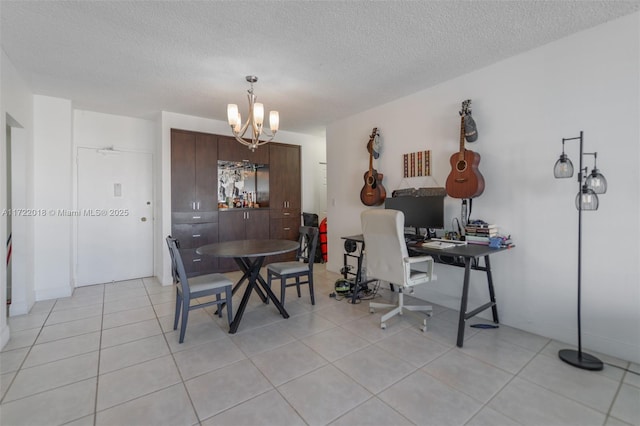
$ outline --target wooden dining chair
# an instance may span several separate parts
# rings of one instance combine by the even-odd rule
[[[226,306],[229,326],[233,322],[232,303],[232,290],[233,282],[228,279],[225,275],[217,273],[204,275],[188,278],[185,269],[179,250],[179,240],[167,235],[166,240],[171,258],[173,280],[176,287],[176,300],[174,324],[173,330],[176,330],[181,316],[181,325],[179,343],[183,343],[187,324],[189,311],[213,305],[218,305],[218,316],[221,317],[223,305]],[[213,295],[216,295],[216,300],[192,305],[190,300]]]
[[[281,286],[281,294],[280,303],[284,304],[286,289],[288,287],[296,286],[298,297],[301,297],[300,285],[308,283],[312,305],[315,305],[314,291],[313,286],[313,271],[314,261],[319,231],[316,227],[304,226],[300,227],[299,246],[296,255],[296,261],[271,263],[267,266],[268,286],[271,287],[272,279],[280,278]],[[286,282],[291,279],[295,279],[295,282]],[[307,278],[304,282],[301,278]]]

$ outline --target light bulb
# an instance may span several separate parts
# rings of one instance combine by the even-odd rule
[[[242,122],[241,115],[238,111],[236,120],[233,126],[232,126],[234,131],[237,133],[240,132],[242,126]]]
[[[239,119],[238,106],[235,104],[228,104],[227,110],[228,120],[228,124],[233,127],[238,123]]]
[[[264,118],[264,107],[262,103],[255,103],[254,106],[254,123],[259,126],[262,126]]]
[[[273,133],[277,132],[279,128],[279,112],[277,111],[270,111],[270,119],[269,117],[270,128],[272,132]]]
[[[607,181],[605,177],[599,172],[599,170],[594,168],[591,173],[587,178],[585,182],[586,186],[591,189],[597,194],[602,194],[606,193],[607,189]]]
[[[598,197],[596,193],[585,185],[583,185],[582,189],[576,196],[575,204],[578,210],[597,210],[599,205]]]

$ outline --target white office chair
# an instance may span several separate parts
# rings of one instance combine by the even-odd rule
[[[370,302],[370,312],[374,312],[374,308],[394,308],[381,317],[381,328],[386,329],[385,321],[396,315],[402,315],[405,310],[411,312],[425,312],[429,317],[432,310],[432,306],[424,306],[404,305],[404,291],[408,289],[413,292],[413,286],[427,283],[437,278],[433,273],[433,258],[429,256],[423,256],[409,257],[404,236],[404,214],[400,211],[388,209],[372,209],[361,212],[361,221],[366,253],[366,265],[368,278],[382,280],[398,286],[398,305]],[[426,317],[423,321],[422,332],[427,331]]]

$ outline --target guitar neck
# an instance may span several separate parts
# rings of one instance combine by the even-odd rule
[[[373,154],[371,150],[370,154],[369,163],[369,175],[371,175],[373,171],[373,164],[372,162],[373,158]]]
[[[460,140],[459,145],[460,143],[459,150],[459,161],[463,161],[464,159],[464,149],[465,151],[464,144],[464,115],[461,116],[460,129]]]
[[[370,155],[369,162],[369,175],[370,177],[373,173],[373,156],[374,146],[373,146],[375,139],[377,136],[377,127],[374,127],[371,134],[367,147],[368,150]]]

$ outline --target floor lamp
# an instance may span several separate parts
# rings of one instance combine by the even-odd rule
[[[578,250],[577,311],[578,341],[578,350],[566,349],[560,350],[558,354],[563,361],[576,367],[589,370],[603,370],[603,363],[599,359],[592,355],[582,352],[581,333],[581,276],[582,269],[581,265],[582,249],[582,211],[597,210],[599,202],[597,194],[604,194],[608,186],[605,178],[596,167],[597,152],[589,153],[583,153],[583,132],[580,130],[580,136],[562,139],[562,152],[554,167],[554,178],[569,178],[573,176],[574,166],[564,152],[564,145],[566,141],[579,140],[580,157],[579,162],[580,167],[578,175],[578,192],[575,199],[575,204],[578,211]],[[583,166],[583,158],[586,154],[594,157],[594,167],[591,173],[587,175],[587,168]]]

